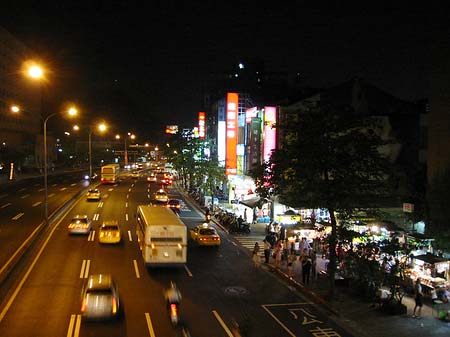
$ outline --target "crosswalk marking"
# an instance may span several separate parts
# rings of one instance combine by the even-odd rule
[[[263,238],[260,236],[254,236],[248,235],[250,236],[234,236],[234,239],[238,241],[242,246],[248,249],[252,252],[256,241],[257,242],[258,242],[260,249],[258,255],[263,256],[264,256],[264,250],[263,252],[264,247]]]

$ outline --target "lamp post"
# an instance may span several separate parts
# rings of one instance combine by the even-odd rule
[[[125,166],[128,165],[128,146],[127,141],[128,137],[133,140],[136,138],[135,134],[128,132],[126,136],[124,136],[124,164]],[[115,138],[119,140],[121,137],[118,133]]]
[[[44,199],[45,215],[45,223],[48,224],[48,169],[47,146],[47,123],[49,119],[57,114],[56,112],[48,115],[44,118],[42,105],[43,95],[43,84],[41,83],[41,118],[43,122],[44,153],[44,185],[45,195]],[[36,64],[30,64],[27,70],[27,76],[33,79],[41,82],[44,79],[44,72],[43,68]],[[77,109],[71,106],[67,111],[70,116],[75,116],[77,113]],[[19,111],[19,109],[11,109],[14,113],[14,110]]]
[[[93,171],[92,164],[92,134],[94,130],[94,129],[92,125],[88,126],[87,125],[88,133],[88,146],[89,166],[89,180],[93,179],[92,178],[92,169]],[[105,132],[107,128],[106,124],[104,123],[100,123],[96,126],[97,130],[101,132]],[[80,127],[76,124],[73,128],[74,130],[78,131]]]

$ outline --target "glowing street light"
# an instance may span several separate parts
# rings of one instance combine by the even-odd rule
[[[12,106],[11,106],[10,110],[12,110],[10,111],[14,113],[18,113],[20,112],[20,108],[18,106],[14,105]]]
[[[124,165],[128,165],[128,150],[127,139],[129,138],[133,140],[136,138],[135,134],[133,134],[130,132],[128,132],[126,137],[125,135],[124,138]],[[119,140],[122,137],[118,134],[114,137]]]

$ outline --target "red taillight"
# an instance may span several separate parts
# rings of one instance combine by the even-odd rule
[[[171,305],[170,303],[170,311],[172,316],[177,316],[177,313],[178,309],[177,305],[172,303]]]

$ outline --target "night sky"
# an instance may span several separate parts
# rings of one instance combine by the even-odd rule
[[[391,4],[378,1],[369,6],[364,2],[327,1],[318,6],[315,1],[240,1],[70,1],[17,1],[3,1],[0,5],[0,25],[21,40],[49,64],[54,72],[53,83],[61,97],[69,96],[81,102],[90,115],[101,115],[123,128],[131,128],[151,140],[152,134],[166,124],[194,125],[197,112],[203,108],[202,91],[211,75],[228,72],[241,60],[256,57],[262,58],[269,70],[300,74],[304,86],[325,87],[338,84],[357,76],[404,100],[417,100],[428,96],[428,58],[430,31],[430,17],[423,8],[414,8],[409,3]]]

